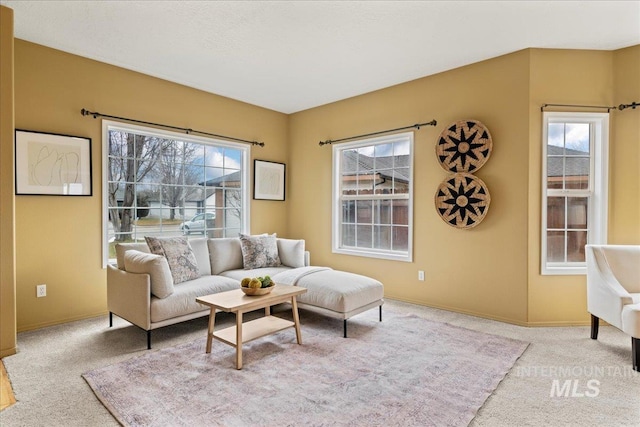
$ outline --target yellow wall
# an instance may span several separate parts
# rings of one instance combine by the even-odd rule
[[[101,121],[79,114],[82,108],[107,114],[184,127],[250,140],[258,140],[266,142],[265,148],[251,148],[251,157],[288,163],[286,146],[288,117],[283,114],[186,87],[148,76],[20,40],[15,40],[15,102],[16,128],[86,137],[92,137],[93,197],[16,196],[17,322],[19,331],[106,313],[106,274],[101,262],[102,172]],[[287,202],[252,201],[251,232],[275,232],[286,237]],[[35,286],[42,283],[47,284],[47,297],[36,298]]]
[[[13,153],[14,149],[14,138],[13,53],[13,10],[0,5],[0,305],[0,358],[9,355],[16,353],[16,318],[15,295],[15,214]]]
[[[290,170],[295,178],[291,184],[290,235],[305,238],[312,255],[312,262],[373,276],[384,283],[386,297],[459,311],[517,323],[527,322],[527,268],[528,102],[530,55],[529,50],[515,53],[302,112],[293,114],[290,121]],[[408,263],[334,254],[331,250],[331,174],[332,150],[330,146],[319,147],[317,141],[345,137],[429,121],[436,118],[438,125],[415,130],[414,213],[414,262]],[[476,119],[484,123],[492,134],[494,149],[489,161],[476,173],[488,186],[492,200],[487,216],[479,226],[470,230],[455,229],[441,220],[434,207],[434,197],[437,186],[448,175],[440,166],[435,155],[436,138],[450,123],[464,119]],[[418,281],[418,270],[425,270],[426,281]],[[309,182],[314,183],[314,191],[308,191]]]
[[[566,103],[614,105],[640,100],[640,46],[611,52],[528,49],[295,114],[289,116],[16,39],[15,44],[15,124],[17,128],[90,137],[93,142],[93,197],[15,196],[16,286],[15,297],[18,331],[106,313],[106,277],[101,265],[102,148],[100,120],[80,116],[81,108],[266,142],[266,148],[252,148],[252,157],[287,163],[287,202],[251,201],[251,233],[276,232],[282,236],[305,239],[314,263],[374,276],[384,283],[386,297],[419,303],[521,324],[585,323],[584,276],[544,277],[539,275],[539,247],[541,103]],[[410,263],[378,260],[331,253],[331,146],[320,147],[317,142],[425,122],[436,118],[438,125],[415,130],[414,261]],[[436,213],[433,200],[436,187],[448,174],[438,165],[434,149],[439,133],[450,123],[464,119],[482,120],[492,134],[495,148],[487,164],[476,173],[487,184],[493,199],[486,220],[472,230],[458,230],[446,225]],[[610,231],[611,243],[640,243],[640,187],[639,111],[612,111]],[[8,186],[4,176],[12,165],[5,153],[13,149],[12,132],[7,132],[6,95],[12,88],[2,71],[2,164],[1,205],[13,204],[13,184]],[[4,231],[15,227],[2,210],[2,340],[9,329],[3,324],[11,309],[11,284],[6,285],[5,252],[12,249]],[[6,10],[2,8],[2,70],[12,56],[6,54]],[[35,285],[47,283],[48,297],[35,298]],[[426,271],[426,282],[417,281],[417,270]]]
[[[634,110],[628,109],[613,113],[614,123],[612,131],[612,138],[613,142],[610,147],[610,191],[609,242],[620,244],[640,244],[640,106]],[[613,105],[628,104],[634,101],[640,102],[640,45],[614,52],[613,61],[614,76]]]
[[[540,239],[542,114],[539,107],[545,103],[612,106],[640,99],[639,83],[640,46],[613,52],[598,51],[532,50],[531,56],[530,119],[529,150],[530,155],[529,174],[529,325],[561,324],[587,324],[589,318],[586,308],[586,276],[541,276],[540,271]],[[640,128],[640,111],[626,110],[622,111],[612,110],[610,115],[609,210],[609,243],[640,244],[640,174],[639,138]]]

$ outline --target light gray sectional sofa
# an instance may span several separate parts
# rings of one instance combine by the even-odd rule
[[[273,235],[245,236],[238,238],[179,238],[156,239],[148,238],[147,243],[124,243],[116,245],[117,265],[107,265],[107,299],[111,327],[114,314],[147,331],[147,347],[151,349],[151,330],[210,314],[208,308],[196,302],[197,297],[239,288],[242,278],[269,275],[278,285],[303,286],[309,290],[298,298],[298,306],[343,320],[344,336],[347,337],[347,319],[368,309],[379,307],[381,321],[383,298],[383,285],[377,280],[364,276],[323,267],[310,266],[310,254],[305,249],[304,240],[280,239]]]

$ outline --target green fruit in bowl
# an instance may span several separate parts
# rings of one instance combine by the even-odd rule
[[[253,278],[255,279],[251,279],[248,285],[248,287],[254,289],[260,288],[262,287],[262,283],[260,280]]]
[[[251,280],[251,278],[246,277],[248,278],[243,278],[241,282],[241,286],[244,287],[248,287]]]

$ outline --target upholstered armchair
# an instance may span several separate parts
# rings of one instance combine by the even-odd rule
[[[597,339],[600,318],[611,325],[630,335],[632,340],[632,358],[634,370],[640,371],[640,245],[586,245],[587,276],[587,302],[588,310],[591,314],[591,339]]]

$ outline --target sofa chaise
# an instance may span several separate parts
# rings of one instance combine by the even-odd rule
[[[310,266],[310,253],[305,250],[304,241],[278,238],[274,235],[242,236],[235,238],[147,238],[146,242],[116,244],[116,265],[107,265],[107,301],[111,328],[114,314],[147,331],[147,348],[151,349],[151,330],[208,315],[210,309],[196,302],[197,297],[239,288],[242,278],[268,275],[279,285],[301,286],[307,288],[307,292],[298,298],[299,307],[343,320],[343,337],[347,338],[347,319],[366,310],[378,307],[380,321],[382,320],[383,284],[372,278],[347,272],[334,270],[328,267]]]

